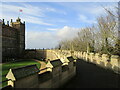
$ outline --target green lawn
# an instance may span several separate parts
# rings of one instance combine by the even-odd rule
[[[2,81],[8,80],[5,78],[5,77],[11,67],[12,68],[19,67],[29,65],[36,64],[39,69],[40,67],[40,63],[37,62],[32,60],[24,60],[20,61],[13,62],[2,64]],[[3,83],[2,87],[3,86],[6,86],[7,83]],[[0,70],[0,72],[1,72],[1,71]]]

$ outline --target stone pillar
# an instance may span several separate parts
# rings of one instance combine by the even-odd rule
[[[78,59],[78,51],[76,51],[76,56]]]
[[[87,53],[86,52],[85,59],[87,62],[88,60],[89,54]]]
[[[80,52],[80,58],[83,58],[83,52]]]
[[[80,52],[77,53],[77,58],[79,58],[80,60],[81,55],[80,57]]]
[[[117,55],[112,55],[111,58],[112,69],[115,71],[120,72],[120,57]]]
[[[78,51],[76,51],[76,55],[77,59],[78,57],[77,54],[78,56]]]
[[[99,53],[96,53],[95,56],[96,64],[100,64],[101,58]]]
[[[77,58],[78,56],[79,60],[82,56],[81,57],[81,52],[78,52]]]
[[[77,55],[77,51],[75,51],[74,54],[75,58]]]
[[[88,62],[90,62],[90,53],[88,53]]]
[[[74,57],[74,51],[70,51],[72,57],[73,55]]]
[[[90,57],[90,62],[93,62],[94,53],[88,53],[90,54],[89,59]]]
[[[70,51],[67,51],[68,55],[67,53],[67,57],[70,56]]]
[[[103,61],[102,65],[106,67],[108,62],[110,61],[109,55],[105,54],[103,54],[102,57],[102,63]]]
[[[85,62],[87,57],[87,52],[85,52],[84,57]]]
[[[80,54],[78,50],[77,54],[77,58],[79,58],[79,54]]]
[[[86,52],[83,52],[83,58],[85,61],[86,57]]]
[[[78,51],[76,51],[76,58],[78,58]]]

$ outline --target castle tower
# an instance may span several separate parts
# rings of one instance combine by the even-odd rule
[[[16,22],[12,22],[12,19],[11,22],[11,27],[16,28],[18,32],[18,37],[17,35],[18,41],[18,43],[17,41],[18,45],[18,49],[19,55],[18,57],[22,57],[20,56],[23,55],[25,48],[25,23],[26,22],[22,23],[20,18],[18,16],[18,19],[16,19]]]

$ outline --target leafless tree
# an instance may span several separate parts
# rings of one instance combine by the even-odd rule
[[[118,13],[116,13],[118,9],[119,8],[115,7],[117,10],[115,12],[111,10],[104,8],[107,13],[106,15],[98,17],[97,20],[97,24],[92,26],[93,27],[88,27],[80,29],[78,33],[76,34],[78,35],[71,40],[64,40],[59,43],[60,44],[60,48],[62,49],[71,50],[83,51],[92,52],[97,52],[111,54],[119,54],[120,56],[120,39],[117,37],[119,36],[118,27],[120,23],[118,23],[118,19],[120,18],[118,14],[117,16]]]

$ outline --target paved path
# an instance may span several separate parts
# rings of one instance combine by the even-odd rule
[[[77,73],[75,77],[71,80],[64,86],[62,87],[65,88],[114,88],[118,87],[118,84],[120,84],[120,82],[118,82],[118,78],[120,80],[118,77],[118,74],[113,73],[112,71],[106,70],[96,66],[96,65],[88,63],[86,63],[86,62],[82,60],[78,60],[77,63],[77,71],[76,71]]]
[[[40,68],[41,72],[40,70],[39,74],[43,73],[47,71],[46,67],[46,63],[44,61],[34,60],[40,63],[41,64]]]

